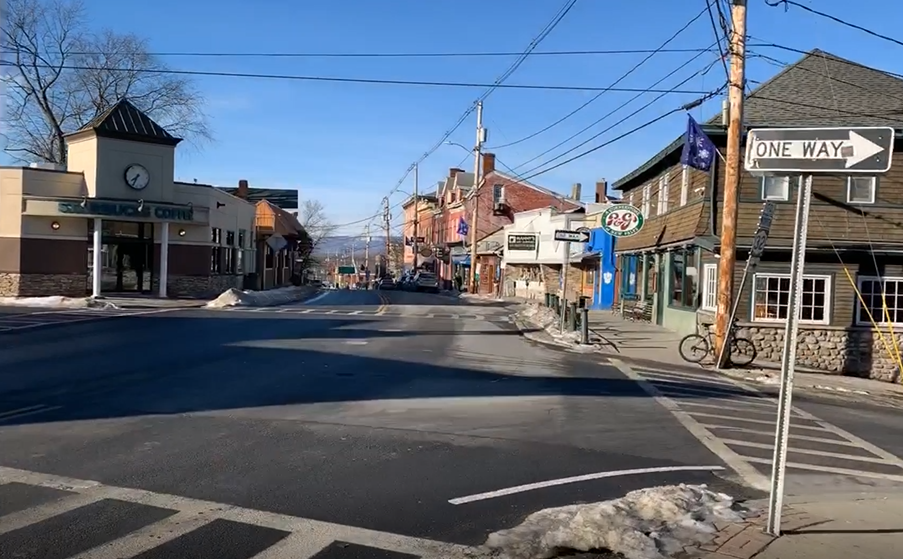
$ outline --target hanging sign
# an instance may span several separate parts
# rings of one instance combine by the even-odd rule
[[[640,231],[644,224],[644,217],[641,211],[637,208],[629,204],[616,204],[607,208],[603,213],[601,217],[601,226],[603,230],[613,236],[620,237],[625,237],[634,235]]]

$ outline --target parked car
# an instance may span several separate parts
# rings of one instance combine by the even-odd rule
[[[419,272],[416,276],[414,282],[416,291],[424,291],[434,293],[439,293],[439,284],[437,275],[430,272]]]
[[[377,289],[382,290],[392,290],[396,289],[396,283],[394,278],[389,277],[385,277],[378,280]]]

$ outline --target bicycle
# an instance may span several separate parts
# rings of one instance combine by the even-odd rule
[[[698,333],[690,334],[681,339],[678,349],[681,357],[686,361],[692,363],[701,363],[709,354],[718,359],[714,354],[715,346],[712,337],[712,328],[705,326],[705,335]],[[744,367],[752,363],[758,354],[753,342],[746,338],[738,335],[738,328],[735,323],[730,329],[729,362],[735,366]]]

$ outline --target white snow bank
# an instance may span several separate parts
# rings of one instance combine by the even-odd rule
[[[263,291],[241,290],[230,288],[215,299],[206,304],[206,308],[220,308],[240,306],[262,307],[283,304],[296,301],[310,294],[313,290],[308,287],[298,287],[292,286]]]
[[[105,308],[116,308],[112,303],[100,301],[90,298],[74,298],[59,296],[47,296],[45,297],[0,297],[0,306],[9,306],[39,308],[62,309]]]
[[[574,350],[588,352],[595,351],[596,346],[592,344],[581,344],[581,333],[579,330],[574,332],[568,331],[560,332],[560,319],[559,315],[549,308],[538,304],[528,304],[517,313],[520,317],[534,324],[538,327],[543,329],[547,333],[556,341],[562,344],[570,347]]]
[[[546,509],[530,515],[519,526],[491,534],[484,547],[492,556],[507,559],[550,559],[563,550],[587,551],[605,549],[621,554],[628,559],[664,559],[688,546],[704,544],[712,540],[716,531],[715,522],[723,523],[742,522],[747,511],[738,506],[730,496],[710,491],[703,485],[682,485],[655,487],[634,491],[621,498],[603,502]]]

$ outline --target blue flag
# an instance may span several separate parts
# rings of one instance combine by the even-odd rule
[[[462,217],[459,221],[457,231],[458,235],[462,236],[466,236],[468,233],[468,226],[466,222]]]
[[[688,124],[681,156],[681,163],[689,167],[706,172],[710,171],[716,152],[716,148],[714,144],[697,123],[692,116],[688,115]]]

